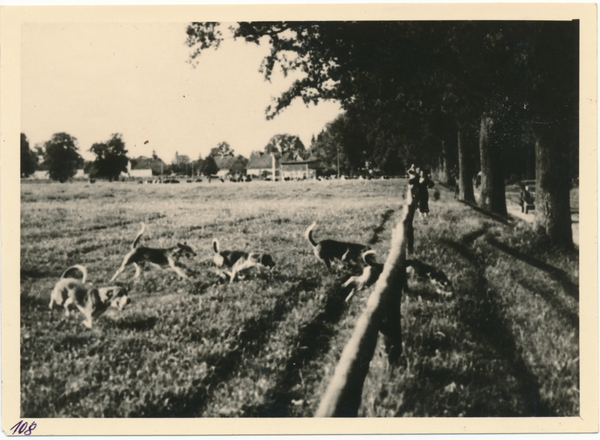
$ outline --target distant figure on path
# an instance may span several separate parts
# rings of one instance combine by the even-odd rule
[[[429,197],[428,190],[429,188],[433,188],[435,184],[429,177],[429,173],[424,170],[420,170],[420,176],[416,185],[417,189],[417,198],[419,211],[422,218],[427,218],[429,213],[428,202]]]

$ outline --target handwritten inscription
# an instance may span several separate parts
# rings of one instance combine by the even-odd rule
[[[29,426],[28,423],[21,420],[11,428],[10,428],[12,432],[12,435],[16,435],[18,434],[23,435],[27,435],[25,436],[31,435],[32,431],[37,427],[37,424],[33,421]]]

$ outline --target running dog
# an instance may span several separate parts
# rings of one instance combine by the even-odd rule
[[[407,274],[414,276],[418,279],[429,281],[434,287],[437,293],[446,296],[451,296],[453,293],[453,287],[451,282],[443,271],[439,270],[432,266],[415,259],[408,259],[405,264]]]
[[[352,262],[360,264],[360,257],[363,252],[369,249],[366,245],[339,241],[328,239],[317,242],[312,238],[312,232],[316,225],[316,221],[313,224],[309,226],[305,233],[305,236],[312,246],[314,254],[319,260],[323,262],[329,271],[331,272],[331,264],[335,258],[345,262]]]
[[[230,277],[230,282],[234,281],[238,273],[249,269],[253,267],[263,267],[269,270],[275,266],[275,262],[269,254],[256,252],[250,253],[242,251],[231,251],[227,250],[219,251],[220,247],[218,239],[215,238],[212,245],[214,254],[213,257],[213,261],[218,268],[225,266],[231,269],[228,271],[221,271],[220,276],[227,275]]]
[[[375,261],[371,257],[375,254],[375,250],[369,250],[362,253],[362,258],[366,265],[363,270],[363,273],[359,276],[352,276],[344,283],[342,287],[346,288],[352,285],[352,289],[345,300],[347,304],[356,292],[372,285],[377,281],[383,270],[384,265]]]
[[[110,280],[110,282],[114,281],[125,269],[128,265],[133,264],[136,270],[134,279],[139,278],[141,272],[140,265],[144,265],[147,262],[159,268],[169,268],[175,272],[182,278],[188,279],[188,276],[177,266],[174,261],[182,256],[184,256],[191,260],[196,254],[191,247],[184,242],[183,244],[177,243],[176,246],[169,248],[162,248],[136,247],[141,237],[145,230],[145,225],[142,221],[142,227],[140,231],[137,235],[132,244],[131,250],[125,257],[122,264]]]
[[[66,269],[52,291],[49,307],[52,311],[54,304],[64,307],[66,317],[70,315],[70,310],[73,306],[77,307],[86,318],[82,323],[88,328],[92,328],[92,319],[102,315],[108,308],[112,306],[122,310],[130,301],[127,295],[127,290],[121,286],[114,286],[98,288],[94,288],[91,283],[86,283],[87,275],[87,270],[82,265],[76,265]],[[83,276],[81,280],[73,278],[67,275],[74,270],[79,270]]]

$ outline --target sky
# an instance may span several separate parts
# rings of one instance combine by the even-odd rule
[[[247,43],[240,39],[227,38],[217,50],[210,49],[198,56],[195,68],[189,63],[191,50],[185,43],[187,23],[114,23],[100,24],[68,23],[27,23],[22,26],[21,43],[21,131],[27,136],[31,147],[49,140],[54,133],[65,132],[77,138],[80,155],[91,161],[95,156],[87,150],[95,143],[108,141],[114,133],[121,133],[130,157],[150,156],[153,151],[167,163],[171,163],[176,152],[187,155],[193,160],[207,155],[219,142],[227,141],[236,153],[249,157],[252,151],[263,150],[273,135],[280,134],[298,135],[306,147],[310,146],[311,137],[317,134],[341,112],[336,102],[324,102],[308,107],[298,100],[269,122],[265,116],[266,107],[291,84],[292,78],[284,78],[279,71],[269,83],[259,71],[262,59],[268,54],[268,46]]]

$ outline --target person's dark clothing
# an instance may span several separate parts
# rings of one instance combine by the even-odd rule
[[[416,196],[418,203],[419,211],[422,213],[429,213],[428,202],[429,196],[428,189],[434,187],[434,182],[427,177],[421,177],[418,181],[414,186],[416,189]]]

